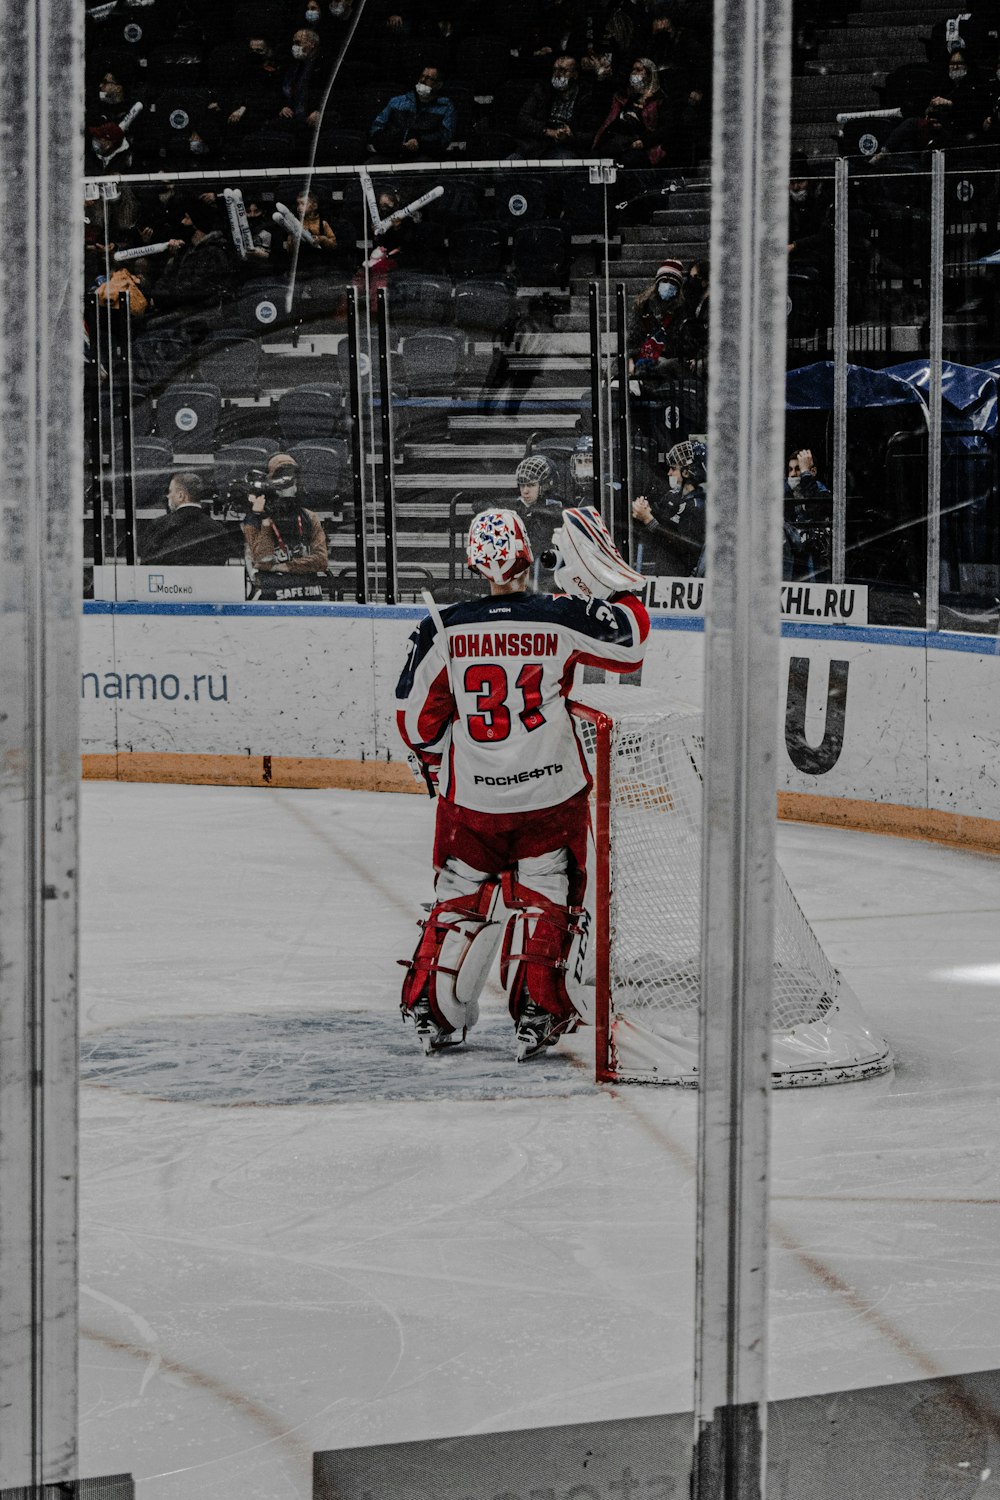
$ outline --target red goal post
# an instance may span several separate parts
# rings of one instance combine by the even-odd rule
[[[703,724],[699,713],[675,708],[659,694],[643,688],[618,686],[587,689],[588,702],[571,702],[578,738],[592,775],[592,856],[588,880],[589,954],[578,952],[567,979],[579,1008],[594,1025],[597,1080],[698,1086],[701,994],[700,964]],[[857,997],[822,949],[779,866],[775,869],[775,946],[772,1009],[772,1085],[798,1087],[867,1079],[890,1071],[893,1059],[885,1041],[870,1029]]]

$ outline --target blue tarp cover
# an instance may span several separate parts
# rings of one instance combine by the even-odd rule
[[[919,403],[921,398],[912,385],[896,376],[848,363],[847,370],[847,408],[874,408]],[[787,372],[786,378],[786,410],[829,410],[833,409],[834,367],[833,361],[822,361]]]
[[[985,368],[968,366],[945,360],[942,364],[942,414],[945,431],[959,428],[964,431],[991,432],[997,427],[998,386],[996,373]],[[916,388],[926,400],[929,393],[930,367],[926,360],[920,359],[891,366],[886,373],[894,374]]]

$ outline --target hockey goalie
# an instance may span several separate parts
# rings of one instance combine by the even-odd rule
[[[553,537],[556,594],[527,592],[532,553],[523,521],[511,510],[487,510],[473,518],[468,537],[468,567],[489,582],[489,596],[432,610],[412,635],[409,655],[397,687],[397,717],[401,736],[420,761],[430,788],[438,794],[434,847],[435,898],[406,971],[400,1006],[427,1054],[461,1045],[478,1016],[478,998],[499,946],[500,971],[514,1027],[516,1058],[523,1062],[554,1043],[578,1022],[565,983],[566,962],[585,893],[589,778],[567,703],[578,663],[620,672],[640,667],[650,620],[638,596],[642,578],[622,559],[595,508],[568,509]],[[504,923],[492,919],[502,904]]]

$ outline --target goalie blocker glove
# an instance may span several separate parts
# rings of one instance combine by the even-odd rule
[[[563,511],[563,525],[553,533],[553,552],[544,554],[543,562],[553,567],[556,586],[564,592],[586,600],[605,599],[621,593],[641,593],[645,579],[622,558],[596,507],[586,506]]]

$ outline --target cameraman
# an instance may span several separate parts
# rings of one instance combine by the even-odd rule
[[[247,510],[242,526],[246,547],[246,563],[253,582],[263,593],[292,592],[282,582],[292,583],[293,579],[282,580],[282,575],[325,574],[329,566],[326,536],[318,516],[301,505],[298,499],[299,473],[297,462],[289,454],[274,454],[268,462],[265,480],[250,487]]]

